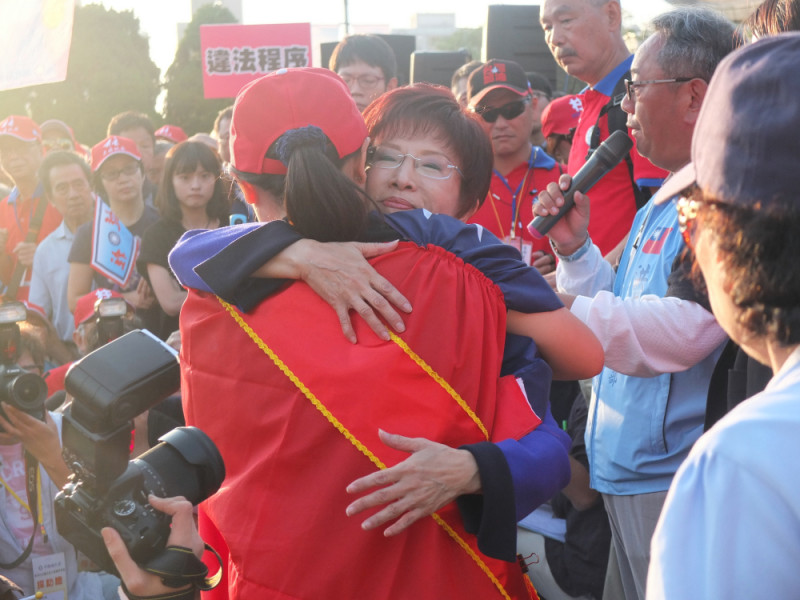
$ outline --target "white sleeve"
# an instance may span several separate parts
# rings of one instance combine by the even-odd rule
[[[599,339],[605,352],[605,366],[623,374],[640,377],[652,377],[660,374],[684,371],[704,359],[726,339],[726,335],[711,313],[697,303],[673,297],[661,298],[655,295],[646,295],[639,298],[622,299],[607,291],[600,291],[592,298],[581,296],[576,297],[571,309],[572,313],[587,325]]]
[[[726,456],[705,452],[699,457],[693,452],[678,472],[671,487],[651,543],[651,557],[647,582],[647,600],[704,600],[712,598],[796,598],[798,594],[797,581],[797,514],[795,508],[759,473]],[[764,455],[765,462],[787,458]]]
[[[590,245],[579,258],[573,259],[569,257],[560,257],[556,271],[556,282],[558,291],[569,294],[593,297],[599,290],[612,290],[616,274],[610,263],[604,259],[599,249],[589,241]]]
[[[53,320],[53,307],[48,287],[45,281],[44,264],[43,265],[44,257],[38,246],[34,255],[31,272],[31,280],[29,290],[28,300],[32,303],[42,308],[48,319]]]

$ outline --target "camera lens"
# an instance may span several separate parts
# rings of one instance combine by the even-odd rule
[[[160,443],[137,458],[133,462],[146,471],[154,475],[160,489],[152,489],[153,493],[166,497],[183,496],[193,504],[197,504],[215,493],[220,487],[225,476],[225,467],[221,456],[212,440],[200,429],[193,427],[177,427],[160,438]],[[156,488],[155,482],[151,482],[154,488]]]
[[[12,378],[6,384],[6,396],[10,404],[29,414],[38,414],[43,412],[44,401],[47,396],[47,386],[44,380],[40,377],[32,373],[22,373]]]

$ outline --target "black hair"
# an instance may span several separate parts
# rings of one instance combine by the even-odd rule
[[[92,176],[90,168],[86,161],[75,153],[71,151],[63,150],[53,151],[46,154],[39,168],[38,177],[42,184],[44,190],[47,195],[52,195],[50,175],[53,168],[63,166],[76,165],[80,167],[84,174],[88,183],[92,183]]]
[[[194,173],[198,166],[216,176],[213,194],[205,209],[209,219],[218,219],[221,224],[228,222],[229,210],[224,184],[221,178],[222,172],[221,162],[216,152],[204,143],[187,140],[171,147],[167,153],[162,181],[159,186],[156,201],[156,205],[162,217],[180,223],[182,219],[182,210],[174,190],[173,176],[185,173]]]
[[[371,66],[380,68],[384,75],[386,83],[397,76],[397,64],[394,52],[387,42],[377,35],[365,34],[355,34],[346,37],[340,41],[334,49],[329,61],[329,69],[335,72],[356,62],[361,61]]]
[[[153,123],[149,117],[143,113],[135,111],[127,111],[113,116],[109,123],[106,136],[121,135],[121,132],[136,128],[142,128],[147,131],[155,144],[155,128]]]

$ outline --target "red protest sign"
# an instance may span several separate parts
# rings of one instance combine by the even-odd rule
[[[204,90],[204,98],[233,98],[245,84],[268,73],[283,68],[311,66],[311,29],[309,23],[294,24],[236,25],[205,25],[200,27]]]

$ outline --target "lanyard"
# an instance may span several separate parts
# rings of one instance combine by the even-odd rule
[[[495,169],[494,173],[512,194],[511,210],[512,214],[511,228],[509,236],[513,240],[516,236],[516,226],[519,220],[519,213],[522,202],[521,196],[525,189],[529,177],[533,170],[534,165],[538,156],[539,146],[532,146],[527,169],[524,176],[514,192],[506,177],[501,174]],[[503,230],[497,210],[494,204],[494,195],[490,195],[496,218],[500,227],[501,234],[503,234]]]
[[[36,477],[37,481],[37,520],[44,541],[46,544],[48,538],[45,528],[43,524],[42,503],[41,478],[41,473],[38,465]],[[32,515],[33,514],[28,503],[23,500],[8,484],[1,476],[0,478],[0,482],[14,499]]]

